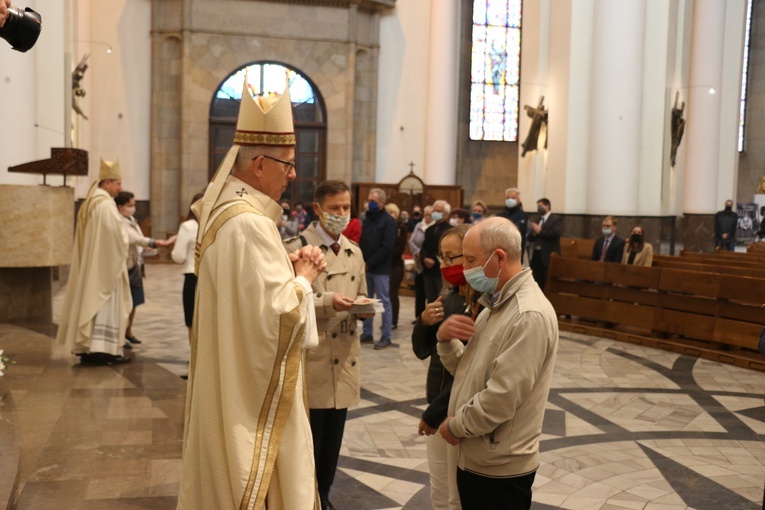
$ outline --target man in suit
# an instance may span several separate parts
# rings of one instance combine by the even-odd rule
[[[444,200],[436,200],[432,206],[431,217],[434,221],[433,225],[427,229],[420,253],[420,257],[424,265],[423,277],[427,302],[433,302],[438,298],[443,288],[443,281],[438,258],[440,251],[439,245],[442,234],[453,227],[449,223],[451,208],[449,203]]]
[[[560,253],[560,239],[563,229],[563,220],[561,216],[551,213],[551,202],[546,198],[542,198],[537,201],[538,221],[530,223],[529,241],[531,246],[530,265],[535,280],[542,289],[545,285],[549,266],[551,252]]]
[[[735,251],[736,239],[735,239],[738,221],[738,216],[736,212],[732,211],[733,204],[733,200],[726,200],[724,210],[717,212],[715,216],[714,227],[715,247],[729,251]]]
[[[597,240],[594,245],[591,260],[596,261],[621,263],[625,244],[624,240],[617,236],[617,227],[618,223],[617,219],[612,216],[606,216],[602,223],[602,237]]]
[[[322,510],[333,508],[329,501],[329,493],[336,471],[348,408],[358,404],[360,396],[360,374],[359,367],[360,347],[357,329],[357,316],[350,312],[355,300],[368,294],[362,251],[357,245],[342,235],[350,220],[351,196],[348,186],[340,181],[326,181],[317,186],[313,208],[317,221],[310,224],[298,237],[285,241],[287,252],[296,252],[307,244],[320,247],[326,256],[327,268],[312,284],[319,344],[306,351],[307,392],[318,487]],[[365,314],[359,318],[369,318]]]

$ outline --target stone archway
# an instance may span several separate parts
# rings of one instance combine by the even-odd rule
[[[320,92],[308,76],[287,64],[269,61],[258,61],[240,67],[226,77],[214,93],[210,106],[208,176],[212,177],[231,145],[236,124],[245,72],[254,94],[273,93],[283,93],[285,71],[288,77],[297,139],[295,159],[298,178],[293,181],[283,197],[292,204],[299,202],[306,204],[312,201],[316,186],[326,179],[326,150],[327,128],[325,104]]]
[[[311,84],[324,100],[325,139],[320,143],[324,161],[316,176],[348,182],[374,180],[377,94],[376,87],[379,56],[379,31],[380,11],[394,7],[394,0],[366,0],[341,2],[318,0],[310,2],[284,0],[287,5],[259,0],[236,2],[200,0],[153,0],[152,24],[151,214],[153,234],[159,236],[175,230],[192,197],[207,186],[210,163],[210,100],[231,72],[255,62],[283,62],[311,79]],[[308,189],[301,190],[298,183],[295,197],[311,193]],[[361,68],[357,70],[357,55],[363,54]]]

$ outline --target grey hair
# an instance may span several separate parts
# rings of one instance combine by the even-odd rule
[[[505,194],[507,195],[509,193],[515,193],[519,195],[520,197],[520,192],[518,188],[514,187],[510,187],[505,190]]]
[[[522,243],[521,236],[519,231],[513,222],[503,217],[492,217],[483,221],[470,230],[475,230],[480,237],[480,242],[481,248],[487,257],[497,249],[501,249],[507,253],[510,260],[520,260],[522,253]]]
[[[451,207],[449,203],[447,201],[443,200],[436,200],[433,204],[434,208],[439,203],[443,205],[444,207],[444,213],[447,217],[449,215],[451,211]]]
[[[233,168],[233,173],[237,173],[245,171],[256,157],[262,155],[277,157],[279,151],[282,147],[271,146],[267,145],[254,145],[252,146],[240,146]]]
[[[426,213],[432,212],[433,207],[432,205],[428,205],[423,208],[423,214],[428,214]]]
[[[386,194],[382,189],[378,188],[374,188],[370,190],[370,194],[376,194],[379,201],[381,201],[384,205],[386,202],[387,198]]]

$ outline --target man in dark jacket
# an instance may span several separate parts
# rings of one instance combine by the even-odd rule
[[[425,231],[425,238],[420,253],[420,257],[424,265],[423,275],[426,299],[429,302],[436,300],[443,288],[443,280],[438,259],[439,253],[439,245],[442,234],[451,228],[449,222],[451,207],[449,203],[443,200],[437,200],[433,203],[431,216],[435,223]]]
[[[531,222],[531,231],[529,235],[529,240],[532,246],[530,265],[535,280],[542,289],[546,282],[551,252],[560,253],[560,239],[563,228],[563,220],[561,216],[551,213],[551,203],[547,198],[537,200],[537,209],[540,216],[538,222]]]
[[[382,302],[384,309],[382,316],[382,333],[380,341],[375,345],[375,349],[381,349],[391,345],[392,323],[392,310],[389,292],[392,256],[398,233],[398,226],[396,221],[384,208],[386,200],[386,194],[382,189],[376,188],[370,191],[368,198],[369,207],[363,224],[360,245],[365,262],[368,296],[378,298]],[[364,320],[361,342],[366,343],[373,342],[373,335],[374,317]]]
[[[505,190],[506,197],[504,211],[498,215],[505,218],[513,222],[520,232],[522,241],[522,254],[526,254],[526,244],[528,221],[528,216],[523,210],[523,206],[520,200],[520,191],[516,188],[509,188]]]
[[[729,251],[734,251],[736,242],[735,238],[738,219],[737,213],[732,211],[733,201],[728,199],[725,203],[725,209],[716,213],[714,226],[715,246]]]
[[[620,238],[616,233],[618,224],[617,219],[612,216],[606,216],[602,223],[602,232],[603,236],[596,240],[593,249],[591,260],[596,261],[621,263],[625,245],[625,241]]]

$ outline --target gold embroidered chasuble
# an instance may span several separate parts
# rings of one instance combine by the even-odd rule
[[[305,402],[302,347],[310,286],[305,278],[296,276],[275,224],[283,210],[276,202],[236,178],[229,176],[206,224],[200,226],[200,242],[197,247],[198,277],[184,447],[184,471],[177,509],[188,510],[229,509],[310,510],[319,508],[315,479],[312,438]]]
[[[123,220],[112,197],[94,182],[78,213],[72,260],[67,288],[56,341],[67,345],[74,353],[103,352],[114,355],[122,354],[122,346],[132,303],[127,272],[126,260],[128,249],[128,238],[123,226]],[[96,315],[106,307],[119,312],[112,314],[110,327],[114,329],[109,336],[115,338],[115,342],[94,341],[94,326]]]

